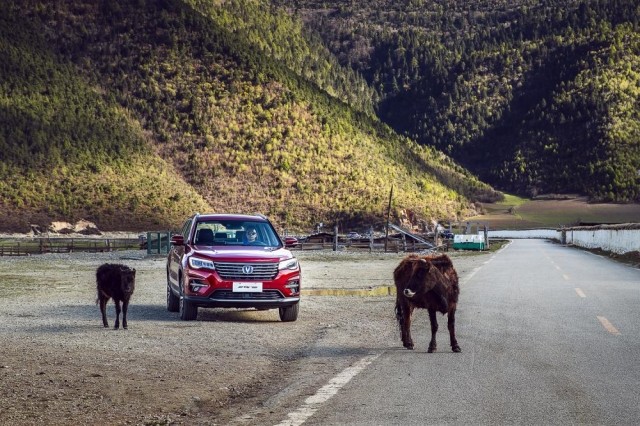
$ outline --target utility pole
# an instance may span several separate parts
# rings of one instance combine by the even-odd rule
[[[389,230],[390,212],[392,200],[393,190],[393,184],[391,187],[389,198],[387,214],[387,217],[385,229],[385,238],[384,249],[386,253],[387,251],[388,238]]]

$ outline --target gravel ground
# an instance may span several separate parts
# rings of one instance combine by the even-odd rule
[[[291,323],[280,323],[277,310],[266,311],[215,309],[200,310],[196,322],[184,322],[165,308],[165,258],[147,256],[142,250],[130,252],[54,254],[0,259],[0,424],[22,425],[121,424],[260,424],[261,416],[296,408],[301,395],[310,395],[353,361],[371,352],[401,347],[393,312],[395,296],[303,296],[299,319]],[[303,269],[303,289],[366,289],[392,284],[392,271],[404,254],[311,252],[296,251]],[[136,288],[129,310],[129,330],[103,329],[98,307],[95,303],[95,269],[104,262],[124,263],[136,269]],[[465,255],[454,253],[450,255],[464,284],[464,276],[487,259],[489,254]],[[113,324],[115,310],[111,302],[108,306],[108,320]],[[417,336],[416,345],[427,345],[427,337]]]

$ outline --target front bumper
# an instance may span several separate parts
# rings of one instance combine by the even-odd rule
[[[294,305],[300,301],[300,296],[290,297],[284,297],[279,291],[275,290],[265,291],[261,293],[237,293],[227,290],[216,290],[210,297],[192,296],[184,295],[183,298],[190,303],[199,307],[216,308],[214,307],[227,308],[243,308],[272,309]]]

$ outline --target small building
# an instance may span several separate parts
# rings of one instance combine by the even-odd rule
[[[481,234],[459,234],[454,236],[453,245],[453,249],[472,250],[485,250],[485,237]]]

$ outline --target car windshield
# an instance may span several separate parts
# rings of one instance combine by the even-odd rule
[[[220,246],[248,246],[277,247],[281,247],[281,241],[272,226],[267,222],[261,222],[238,220],[210,220],[198,222],[196,226],[194,241],[195,245]]]

